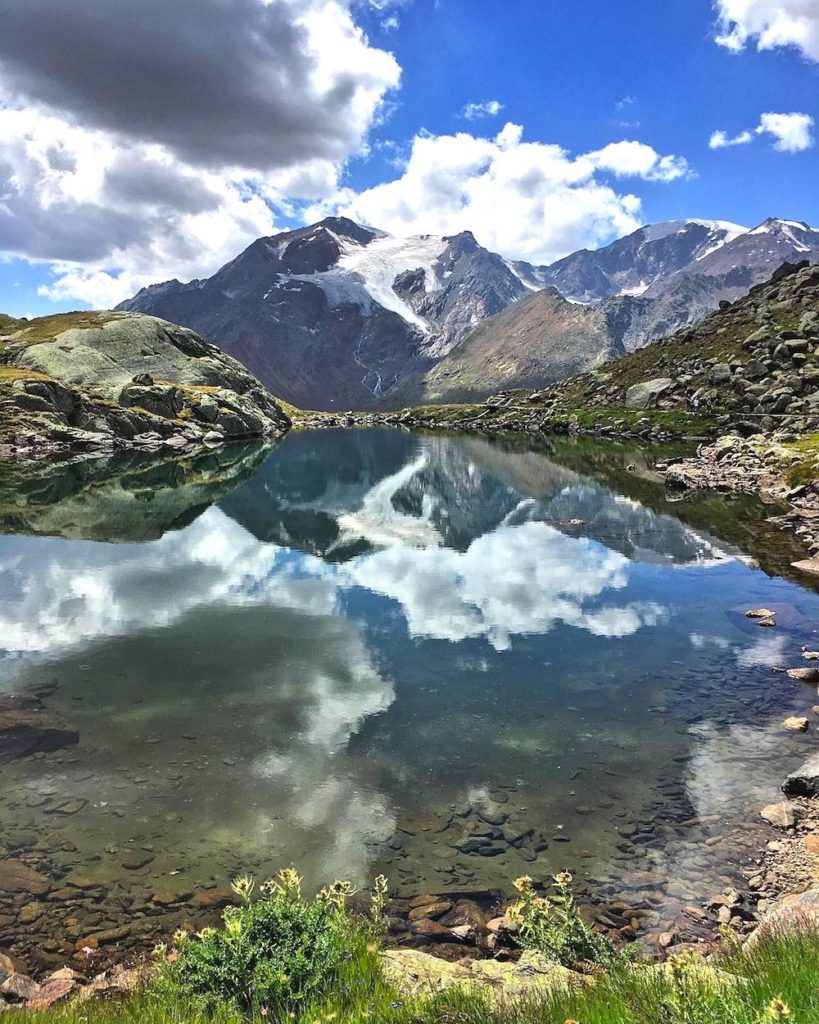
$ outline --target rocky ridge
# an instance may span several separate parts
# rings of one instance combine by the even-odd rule
[[[245,368],[189,330],[148,315],[104,312],[62,314],[28,321],[3,317],[0,332],[0,458],[28,459],[81,450],[101,452],[122,448],[180,449],[235,440],[278,437],[291,425],[283,406]]]

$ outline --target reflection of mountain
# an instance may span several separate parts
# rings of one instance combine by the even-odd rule
[[[330,433],[293,435],[280,445],[252,480],[220,503],[222,508],[259,538],[320,555],[337,563],[369,551],[393,547],[423,548],[441,546],[464,552],[479,538],[502,525],[541,520],[575,537],[589,537],[635,561],[685,564],[729,555],[713,539],[698,533],[669,515],[662,515],[591,481],[535,450],[511,451],[479,438],[419,437],[393,431],[339,431]]]
[[[248,447],[236,445],[184,456],[165,457],[132,451],[122,452],[106,457],[67,463],[48,462],[18,466],[6,463],[0,470],[0,532],[58,536],[110,542],[137,542],[159,538],[168,531],[184,528],[214,502],[248,478],[256,471],[271,448],[257,445]]]

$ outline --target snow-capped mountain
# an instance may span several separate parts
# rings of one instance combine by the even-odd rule
[[[360,408],[381,404],[404,377],[416,375],[444,356],[471,328],[529,292],[502,258],[480,247],[469,231],[452,237],[432,236],[397,238],[342,218],[330,218],[309,227],[258,240],[211,278],[183,284],[176,280],[144,289],[119,308],[151,311],[156,315],[183,324],[197,323],[205,336],[219,338],[221,347],[257,372],[279,397],[301,406],[331,409]]]
[[[545,268],[537,268],[540,286],[553,285],[566,297],[575,301],[592,302],[619,295],[641,295],[683,269],[691,267],[724,247],[746,232],[747,228],[727,222],[698,220],[679,220],[647,226],[598,250],[581,250]]]
[[[390,407],[412,398],[447,397],[450,381],[458,398],[481,397],[514,382],[536,386],[586,368],[615,353],[639,347],[710,313],[723,299],[734,300],[787,260],[819,259],[819,230],[795,221],[769,220],[751,230],[723,221],[685,220],[647,226],[596,251],[581,250],[547,267],[509,260],[480,246],[473,235],[396,237],[343,218],[329,218],[314,225],[257,240],[211,278],[187,283],[172,281],[146,288],[118,308],[150,313],[190,327],[246,364],[275,394],[301,407],[331,409]],[[516,302],[545,291],[549,298],[526,303],[519,314],[501,315]],[[570,308],[579,304],[595,307],[591,319]],[[435,387],[426,393],[423,382],[435,380]]]

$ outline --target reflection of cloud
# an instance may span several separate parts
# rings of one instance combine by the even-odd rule
[[[96,637],[122,635],[151,627],[167,627],[194,609],[222,601],[232,604],[263,603],[327,615],[335,609],[336,590],[317,573],[311,578],[294,578],[286,562],[286,551],[273,545],[262,544],[217,509],[211,508],[185,530],[167,534],[157,542],[138,546],[76,543],[40,538],[16,538],[5,543],[17,552],[0,569],[4,590],[16,592],[17,600],[0,604],[0,635],[6,650],[38,653],[75,645]]]
[[[744,668],[761,667],[775,668],[782,665],[789,639],[781,635],[770,635],[762,636],[753,641],[750,646],[741,646],[730,642],[727,638],[693,632],[690,637],[691,643],[695,648],[700,649],[711,646],[723,651],[731,650],[736,659],[737,665]]]
[[[777,721],[758,726],[735,724],[725,728],[710,721],[691,727],[693,755],[686,766],[684,785],[694,822],[677,834],[677,839],[653,848],[646,847],[648,866],[684,890],[683,900],[697,902],[726,889],[726,863],[723,855],[709,850],[715,834],[724,838],[715,851],[731,846],[733,862],[740,866],[746,854],[755,853],[761,840],[751,830],[752,823],[759,821],[759,808],[775,799],[782,776],[782,736]]]
[[[781,636],[765,636],[758,639],[749,647],[737,652],[737,662],[739,666],[744,667],[764,666],[773,668],[782,664],[789,638]]]
[[[75,655],[76,648],[93,644],[99,653],[96,670],[133,659],[146,678],[140,688],[142,720],[170,742],[175,730],[193,726],[204,748],[209,741],[222,750],[242,747],[252,772],[233,781],[231,808],[212,819],[213,806],[193,788],[190,807],[211,836],[228,848],[238,832],[270,844],[270,857],[295,857],[316,880],[342,874],[365,878],[374,843],[391,835],[395,824],[387,799],[376,789],[363,786],[347,754],[350,741],[369,717],[388,710],[394,699],[393,684],[379,673],[355,623],[338,614],[337,587],[321,561],[258,541],[213,507],[186,529],[140,547],[21,538],[13,540],[15,554],[0,569],[0,631],[6,648],[30,654]],[[144,796],[137,787],[125,794],[120,775],[103,771],[77,779],[69,771],[50,782],[61,794],[135,807]],[[107,710],[106,736],[127,748],[135,721],[125,690],[125,706],[115,694]],[[219,682],[219,706],[237,710],[222,717],[191,697],[203,674]],[[173,663],[177,651],[190,652],[177,687],[167,688],[152,677],[151,666]],[[118,640],[107,656],[98,641],[109,636]],[[39,667],[16,663],[24,676],[37,676]],[[241,664],[235,665],[236,645],[241,645]]]
[[[411,635],[460,641],[469,637],[485,636],[499,651],[509,646],[511,634],[545,633],[558,621],[604,636],[625,636],[645,625],[656,623],[663,613],[660,606],[652,602],[637,602],[622,606],[586,606],[607,591],[626,587],[628,559],[586,539],[573,539],[542,523],[528,522],[515,527],[502,527],[473,541],[466,552],[395,547],[355,559],[347,568],[353,582],[398,601],[404,610]]]

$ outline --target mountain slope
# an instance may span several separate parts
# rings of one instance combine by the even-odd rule
[[[424,371],[476,323],[529,292],[501,258],[479,246],[469,231],[453,237],[423,236],[400,240],[342,218],[330,218],[313,226],[258,240],[210,279],[183,284],[175,280],[147,288],[118,308],[152,313],[191,327],[207,337],[218,337],[224,348],[255,372],[278,395],[298,406],[330,409],[377,406],[402,379]]]
[[[551,284],[565,296],[576,301],[592,302],[616,295],[640,295],[682,270],[718,251],[746,232],[746,228],[726,222],[715,221],[681,220],[645,226],[629,235],[595,251],[582,250],[539,270],[538,278],[544,285]]]
[[[417,426],[561,433],[585,430],[609,435],[635,434],[643,438],[711,435],[731,429],[747,435],[782,428],[801,434],[819,431],[819,265],[806,262],[782,265],[767,282],[754,286],[747,296],[666,339],[541,390],[508,390],[492,396],[483,405],[424,407],[385,417],[387,421]]]
[[[499,390],[545,385],[593,368],[625,352],[616,340],[605,315],[600,309],[566,301],[555,288],[546,288],[532,294],[478,325],[420,380],[411,384],[399,397],[414,402],[447,403],[480,400]]]

